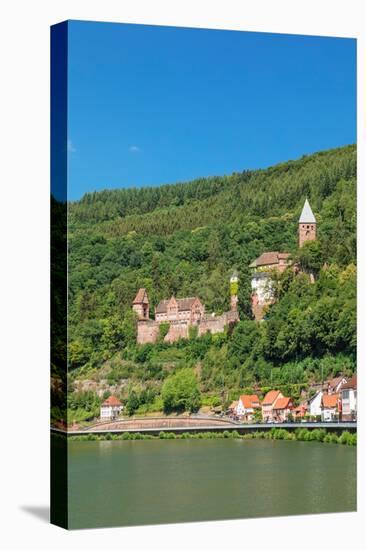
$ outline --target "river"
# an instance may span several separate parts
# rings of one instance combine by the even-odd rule
[[[315,442],[219,439],[213,440],[157,440],[139,441],[69,441],[68,461],[69,475],[69,528],[84,528],[243,518],[330,512],[356,511],[356,448]]]

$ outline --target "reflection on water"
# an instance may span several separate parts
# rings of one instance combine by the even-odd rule
[[[257,440],[158,440],[144,441],[69,442],[69,519],[71,528],[78,528],[243,518],[312,513],[354,511],[356,507],[356,448],[311,442]]]

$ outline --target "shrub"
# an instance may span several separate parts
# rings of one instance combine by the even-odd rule
[[[344,445],[350,445],[350,441],[352,440],[352,436],[349,431],[345,431],[340,435],[339,439],[339,443],[340,443]]]

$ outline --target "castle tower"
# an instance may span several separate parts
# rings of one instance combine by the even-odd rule
[[[316,220],[309,203],[306,198],[299,220],[298,237],[299,235],[299,248],[301,248],[306,241],[311,241],[316,240]]]
[[[149,320],[149,302],[147,294],[146,289],[140,288],[134,300],[132,305],[132,309],[136,312],[139,320]]]
[[[233,311],[237,311],[238,297],[238,275],[236,271],[235,270],[230,278],[230,292],[231,310]]]

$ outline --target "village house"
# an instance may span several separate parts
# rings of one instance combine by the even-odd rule
[[[123,406],[119,399],[113,395],[111,395],[103,402],[100,408],[100,420],[113,420],[117,418],[123,409]]]
[[[238,278],[235,272],[230,279],[230,310],[221,315],[209,314],[205,313],[205,306],[198,296],[181,298],[177,298],[173,296],[169,299],[161,300],[155,308],[155,319],[150,319],[150,313],[149,302],[146,289],[140,287],[132,304],[132,308],[137,316],[137,343],[141,344],[150,343],[156,343],[160,335],[160,328],[163,323],[170,325],[164,337],[164,341],[171,343],[176,341],[181,338],[189,338],[190,331],[190,327],[196,327],[198,336],[200,336],[208,332],[214,334],[224,332],[226,326],[232,325],[239,321],[239,316],[237,308],[238,299],[237,294]]]
[[[322,405],[323,391],[319,389],[308,401],[308,412],[311,418],[312,417],[320,417],[322,412]]]
[[[246,422],[252,422],[254,418],[254,414],[256,410],[260,410],[261,408],[259,399],[257,395],[241,395],[238,401],[234,402],[233,413],[240,419]]]
[[[275,390],[270,390],[265,396],[263,400],[261,405],[262,411],[262,416],[263,422],[273,422],[274,420],[273,413],[273,409],[275,405],[277,400],[284,398],[283,394],[279,391]]]
[[[339,394],[334,393],[332,394],[323,394],[321,404],[321,420],[324,422],[328,422],[338,420],[339,416]]]
[[[289,252],[265,251],[249,265],[252,272],[251,278],[252,298],[252,311],[255,319],[259,321],[263,319],[267,307],[274,302],[274,290],[271,275],[274,271],[280,273],[292,264]],[[298,245],[300,249],[306,242],[316,240],[316,220],[309,203],[306,198],[298,223]],[[296,270],[296,265],[292,267]]]
[[[338,376],[329,380],[327,380],[325,384],[325,388],[324,388],[327,392],[329,394],[339,393],[341,386],[345,384],[347,382],[347,378],[346,378],[342,376]]]
[[[340,391],[340,400],[341,416],[342,420],[357,420],[357,375],[353,375],[350,379],[341,386]]]
[[[290,418],[291,412],[294,407],[292,400],[288,397],[280,397],[276,399],[273,405],[272,410],[273,422],[285,422]]]
[[[304,420],[307,414],[308,408],[306,403],[300,403],[300,405],[296,407],[292,410],[292,414],[295,421],[298,420]]]
[[[312,385],[312,390],[316,389],[316,393],[308,400],[308,412],[311,417],[322,417],[323,413],[323,408],[322,401],[324,395],[334,395],[339,393],[340,389],[347,381],[347,380],[344,376],[340,375],[340,376],[333,378],[321,383]]]

